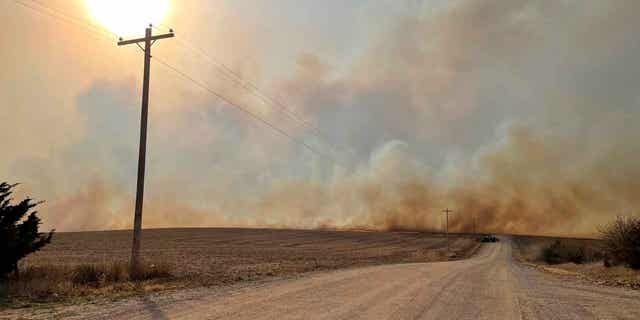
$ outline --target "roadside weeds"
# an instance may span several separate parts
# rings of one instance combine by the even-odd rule
[[[540,242],[549,240],[544,238],[539,240],[532,238],[516,239],[514,249],[514,257],[516,262],[554,276],[565,277],[582,281],[601,286],[620,287],[635,290],[640,290],[640,271],[631,269],[621,265],[605,267],[603,260],[594,259],[584,263],[579,263],[567,262],[554,264],[550,264],[540,259],[542,251],[546,246]],[[573,242],[582,240],[568,239],[562,240]]]

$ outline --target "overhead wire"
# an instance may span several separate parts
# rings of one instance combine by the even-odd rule
[[[161,59],[157,57],[153,57],[154,60],[204,90],[208,92],[229,105],[238,109],[253,119],[262,123],[278,133],[303,146],[303,147],[317,155],[328,159],[342,167],[344,167],[332,157],[320,152],[304,141],[296,138],[283,129],[277,126],[271,122],[265,119],[256,113],[224,96],[198,80]],[[30,3],[20,0],[14,0],[15,3],[27,8],[71,24],[87,28],[86,31],[96,34],[111,41],[114,35],[117,39],[117,34],[106,29],[91,23],[87,20],[70,15],[64,12],[46,5],[35,0]]]
[[[202,49],[192,43],[187,39],[175,39],[183,46],[195,52],[203,58],[211,65],[217,68],[228,79],[245,89],[250,93],[259,98],[262,102],[279,110],[292,119],[299,122],[303,126],[313,131],[315,135],[326,143],[331,148],[333,152],[336,152],[336,146],[331,143],[329,138],[325,133],[320,130],[318,126],[310,122],[287,106],[279,100],[271,97],[263,92],[256,84],[244,77],[223,63],[213,58]],[[170,30],[174,30],[162,22],[158,24]],[[159,31],[165,31],[155,26],[153,27]]]
[[[188,40],[184,39],[176,39],[180,44],[194,51],[223,73],[228,79],[250,91],[260,98],[263,99],[266,104],[276,105],[284,112],[291,116],[295,120],[314,129],[317,129],[313,124],[303,118],[292,110],[273,98],[263,93],[261,89],[254,83],[246,79],[228,66],[207,54],[204,50],[195,45]],[[174,30],[163,23],[158,23],[161,25],[171,30]],[[155,26],[157,30],[161,31],[163,30]]]
[[[202,89],[208,92],[227,104],[241,111],[252,118],[262,123],[284,136],[301,145],[310,151],[319,156],[327,158],[334,161],[336,160],[327,155],[320,152],[307,143],[290,135],[288,132],[276,126],[276,125],[260,116],[256,113],[245,107],[233,101],[229,98],[212,89],[202,82],[197,80],[193,77],[173,66],[162,59],[155,56],[151,59],[159,63]]]
[[[192,44],[189,41],[178,38],[176,40],[184,46],[196,52],[224,73],[228,79],[252,93],[266,104],[275,107],[294,120],[300,122],[305,126],[313,131],[315,136],[328,145],[331,150],[335,153],[336,149],[334,145],[329,142],[330,139],[320,131],[318,127],[305,120],[301,117],[278,101],[263,93],[255,84],[250,81],[245,80],[242,76],[224,64],[211,57],[203,50]],[[33,3],[59,15],[58,18],[66,19],[70,22],[76,24],[83,25],[93,30],[105,35],[107,34],[116,38],[118,38],[117,34],[103,27],[93,24],[86,20],[72,15],[36,0],[32,0]],[[19,0],[14,1],[32,9],[36,9],[23,1]],[[174,30],[165,24],[158,23],[170,30]],[[153,25],[151,26],[157,30],[162,30]]]
[[[107,29],[89,22],[85,19],[79,18],[75,16],[71,15],[60,10],[45,4],[39,1],[33,0],[31,2],[27,2],[22,0],[14,0],[14,2],[25,7],[49,16],[63,20],[71,24],[89,28],[89,31],[105,36],[111,40],[113,36],[117,39],[118,35],[115,33]]]

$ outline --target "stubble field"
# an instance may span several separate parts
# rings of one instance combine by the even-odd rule
[[[445,238],[439,234],[411,232],[384,232],[262,229],[222,228],[186,229],[162,229],[144,230],[142,240],[142,255],[147,262],[168,265],[174,278],[193,279],[200,283],[207,284],[225,283],[268,277],[357,266],[392,263],[438,261],[446,259]],[[24,266],[55,265],[102,264],[128,260],[130,253],[131,231],[106,231],[100,232],[60,233],[55,235],[54,241],[43,250],[27,258],[24,262]],[[451,242],[452,251],[462,258],[476,245],[472,237],[454,236]]]

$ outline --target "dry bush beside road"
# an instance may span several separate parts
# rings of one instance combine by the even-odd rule
[[[579,262],[571,260],[580,260],[585,263],[601,261],[603,257],[602,250],[602,241],[597,239],[558,238],[556,237],[530,236],[515,236],[513,237],[516,250],[515,255],[522,260],[538,263],[556,264],[570,262]],[[577,252],[581,252],[582,259],[572,259]],[[552,250],[553,256],[548,252]]]
[[[518,260],[535,265],[541,270],[566,276],[577,277],[597,284],[613,286],[620,286],[629,288],[640,289],[640,271],[633,270],[622,265],[605,267],[603,261],[606,249],[602,240],[594,239],[582,239],[528,236],[514,236],[514,255]],[[581,263],[574,263],[577,261],[571,261],[576,252],[581,252],[583,256]],[[555,254],[549,263],[545,251],[553,250]]]
[[[615,221],[603,227],[601,231],[604,244],[604,248],[606,253],[606,261],[607,265],[613,265],[624,264],[635,270],[640,270],[640,217],[618,217]]]

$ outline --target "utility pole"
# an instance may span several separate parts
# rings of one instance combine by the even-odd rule
[[[447,252],[450,252],[449,238],[448,233],[448,228],[449,214],[453,212],[453,211],[447,208],[442,211],[445,213],[446,224],[445,233],[446,231],[446,236]]]
[[[473,218],[473,231],[474,237],[477,233],[476,224],[476,216],[474,213]]]
[[[169,33],[152,36],[152,24],[145,29],[145,38],[140,38],[128,40],[119,39],[118,46],[135,44],[144,51],[144,77],[143,82],[141,120],[138,167],[137,178],[137,187],[135,203],[133,238],[130,266],[130,274],[135,276],[139,268],[139,257],[142,222],[142,214],[144,190],[145,163],[146,157],[146,147],[148,114],[150,71],[151,48],[155,41],[162,39],[174,37],[173,29]],[[139,44],[144,42],[144,48]]]

